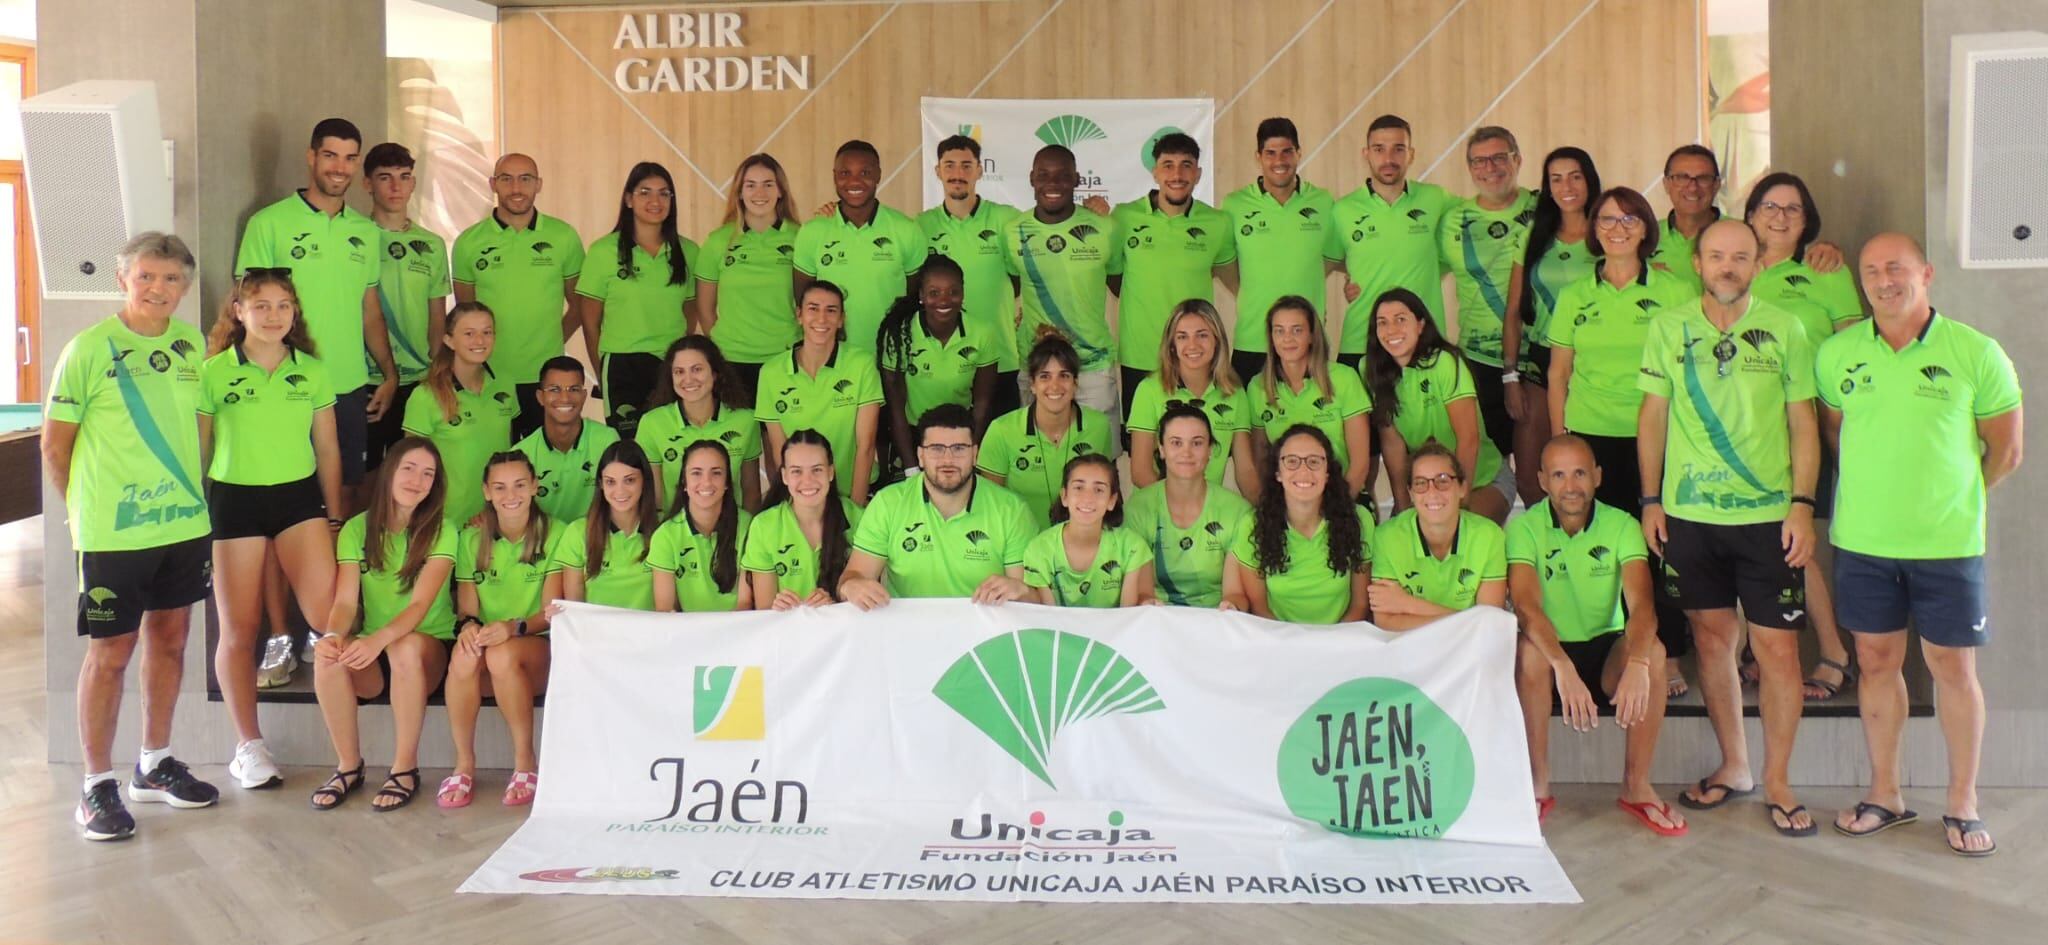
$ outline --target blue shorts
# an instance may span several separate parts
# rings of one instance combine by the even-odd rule
[[[1865,555],[1837,548],[1834,568],[1836,617],[1842,628],[1859,633],[1900,632],[1910,623],[1926,642],[1946,647],[1978,647],[1988,642],[1988,597],[1982,556],[1945,559],[1895,559]]]

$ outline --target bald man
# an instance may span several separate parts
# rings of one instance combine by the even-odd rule
[[[538,212],[534,203],[543,186],[535,159],[521,153],[508,153],[497,161],[490,182],[497,206],[489,216],[461,233],[454,242],[452,272],[457,302],[479,301],[496,315],[496,346],[489,362],[493,372],[516,383],[520,411],[514,422],[513,440],[521,439],[539,427],[542,416],[536,393],[542,364],[563,352],[575,325],[570,303],[584,259],[583,242],[567,222]]]
[[[1861,838],[1917,819],[1904,805],[1897,768],[1908,698],[1903,674],[1909,622],[1920,635],[1922,655],[1935,681],[1936,710],[1947,745],[1949,780],[1943,823],[1948,847],[1960,856],[1986,856],[1997,847],[1977,812],[1976,782],[1985,712],[1976,669],[1976,651],[1989,640],[1985,560],[1988,490],[2019,468],[2023,449],[2021,393],[2013,363],[1996,340],[1935,312],[1927,293],[1935,274],[1919,244],[1901,233],[1873,236],[1860,253],[1859,276],[1874,313],[1870,321],[1851,325],[1821,344],[1814,367],[1825,433],[1840,449],[1841,476],[1831,541],[1837,549],[1835,573],[1838,619],[1853,635],[1862,672],[1858,695],[1874,780],[1862,802],[1835,819],[1837,832]]]

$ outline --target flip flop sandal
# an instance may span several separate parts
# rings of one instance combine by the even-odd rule
[[[337,768],[326,782],[312,793],[309,803],[315,810],[324,811],[332,810],[339,806],[355,791],[363,785],[365,778],[364,762],[360,763],[349,771],[343,771]]]
[[[1894,827],[1916,822],[1918,817],[1917,813],[1909,809],[1896,812],[1877,804],[1866,802],[1856,804],[1851,823],[1863,820],[1867,816],[1874,816],[1879,819],[1874,826],[1861,830],[1843,827],[1838,820],[1834,824],[1835,831],[1847,837],[1860,838],[1872,836]]]
[[[1807,693],[1804,697],[1804,701],[1810,704],[1831,700],[1856,680],[1854,672],[1849,666],[1823,657],[1816,666],[1816,673],[1823,667],[1835,669],[1842,677],[1842,682],[1838,684],[1831,684],[1819,679],[1816,675],[1810,675],[1803,681],[1803,686],[1822,690],[1825,694],[1818,697]]]
[[[1957,831],[1957,839],[1948,843],[1952,852],[1959,856],[1975,858],[1986,857],[1998,852],[1996,844],[1982,850],[1969,850],[1959,844],[1971,833],[1985,833],[1988,837],[1989,833],[1983,820],[1972,818],[1960,818],[1944,815],[1942,819],[1945,830],[1952,829]]]
[[[1813,836],[1817,831],[1817,824],[1811,823],[1802,828],[1793,825],[1794,818],[1798,813],[1808,811],[1803,805],[1796,805],[1789,809],[1773,803],[1767,805],[1767,815],[1777,815],[1769,818],[1770,825],[1781,835],[1788,837],[1804,837]],[[1777,822],[1777,816],[1782,816],[1786,823],[1782,826]]]
[[[1708,801],[1682,792],[1678,797],[1678,803],[1689,810],[1702,811],[1712,810],[1725,805],[1735,798],[1751,795],[1755,792],[1756,788],[1738,789],[1726,784],[1717,782],[1710,783],[1706,778],[1702,778],[1695,785],[1694,792],[1701,797],[1716,790],[1724,792],[1716,800]]]
[[[1685,836],[1689,831],[1688,825],[1680,824],[1674,827],[1658,823],[1649,816],[1651,812],[1659,813],[1668,821],[1676,820],[1668,803],[1632,803],[1623,798],[1617,798],[1618,806],[1632,815],[1652,831],[1662,836],[1669,837]]]
[[[471,803],[473,792],[473,779],[471,775],[462,773],[455,773],[444,779],[437,788],[437,805],[445,810],[465,807]]]
[[[383,806],[373,805],[372,810],[376,813],[386,813],[400,809],[411,803],[421,784],[419,768],[390,772],[374,798],[396,798],[396,803]],[[408,788],[400,779],[410,779],[411,784]]]
[[[518,771],[514,773],[505,791],[502,802],[506,806],[523,806],[531,803],[537,791],[537,772]]]

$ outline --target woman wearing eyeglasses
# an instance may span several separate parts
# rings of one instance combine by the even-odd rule
[[[1355,504],[1354,495],[1337,471],[1342,467],[1329,438],[1316,426],[1295,423],[1278,437],[1263,466],[1264,478],[1278,486],[1264,488],[1253,512],[1240,524],[1224,579],[1223,608],[1244,610],[1263,617],[1303,624],[1322,625],[1365,620],[1368,615],[1367,583],[1373,557],[1374,528],[1367,510]]]
[[[1468,497],[1474,511],[1504,523],[1516,486],[1493,439],[1489,438],[1472,368],[1458,348],[1445,339],[1427,305],[1411,290],[1396,288],[1383,293],[1373,306],[1374,330],[1362,368],[1373,402],[1373,424],[1377,426],[1396,509],[1406,509],[1412,502],[1408,490],[1410,455],[1430,443],[1443,444],[1460,459],[1461,468],[1476,468],[1481,487]]]
[[[1462,508],[1469,487],[1457,456],[1440,444],[1428,443],[1412,455],[1406,487],[1414,506],[1389,520],[1376,534],[1369,597],[1375,624],[1386,630],[1410,630],[1478,605],[1505,607],[1507,599],[1507,572],[1504,531],[1490,519]]]

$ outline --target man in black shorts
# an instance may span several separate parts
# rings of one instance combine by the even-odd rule
[[[193,278],[196,261],[178,237],[149,231],[130,240],[117,257],[116,278],[126,297],[121,312],[79,333],[65,346],[54,371],[41,447],[50,483],[63,500],[79,566],[78,635],[89,638],[77,685],[77,705],[86,775],[74,818],[89,840],[125,839],[136,826],[123,803],[111,757],[127,665],[141,642],[145,724],[141,756],[128,787],[128,799],[194,809],[216,803],[218,790],[194,777],[168,748],[192,605],[209,594],[210,522],[202,490],[198,414],[205,341],[195,326],[173,317]]]

